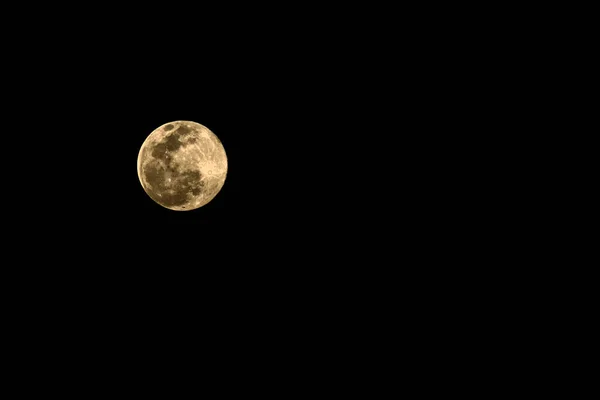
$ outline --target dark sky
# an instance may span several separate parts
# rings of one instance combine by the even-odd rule
[[[111,35],[101,35],[91,21],[89,27],[78,26],[82,40],[74,40],[73,29],[58,29],[35,43],[35,51],[16,46],[12,66],[15,76],[28,90],[15,90],[9,107],[16,120],[47,127],[35,141],[43,178],[37,179],[33,189],[45,193],[44,198],[22,216],[40,237],[54,237],[70,249],[57,251],[63,257],[95,257],[104,261],[140,265],[168,260],[169,266],[192,265],[212,259],[235,264],[286,264],[301,259],[313,265],[320,259],[346,259],[345,251],[362,252],[369,245],[358,237],[372,238],[378,230],[364,226],[380,224],[375,214],[392,198],[381,193],[406,186],[408,172],[416,169],[405,160],[416,152],[406,145],[414,134],[408,119],[419,100],[405,95],[399,105],[395,100],[402,94],[393,87],[398,76],[391,69],[392,52],[351,27],[332,29],[326,19],[315,18],[309,26],[288,17],[261,24],[249,23],[233,32],[227,23],[170,25],[164,29],[144,29],[142,21],[131,27],[126,20],[111,20]],[[229,169],[224,188],[211,203],[193,212],[172,212],[153,203],[140,186],[135,166],[141,143],[156,127],[173,120],[192,120],[207,126],[220,138],[228,155]],[[383,182],[382,177],[400,165],[406,174]],[[382,145],[391,138],[395,145]],[[211,262],[208,269],[219,270]]]
[[[56,332],[57,339],[108,354],[112,364],[120,364],[124,353],[145,363],[161,346],[178,355],[216,351],[221,364],[244,357],[251,371],[266,347],[287,361],[306,357],[311,371],[328,353],[332,359],[351,360],[357,342],[377,354],[389,354],[387,349],[373,349],[385,334],[396,336],[392,326],[412,313],[418,321],[404,324],[402,329],[420,329],[420,320],[436,319],[419,307],[439,309],[474,275],[464,266],[470,262],[482,271],[501,251],[486,251],[495,243],[485,234],[505,208],[486,205],[503,191],[488,192],[480,187],[495,180],[470,156],[489,157],[484,141],[503,139],[492,135],[496,120],[475,118],[489,105],[463,83],[471,75],[461,56],[455,56],[450,38],[447,52],[437,52],[420,38],[439,44],[448,35],[413,20],[413,15],[374,9],[370,16],[362,8],[346,15],[347,8],[323,10],[257,8],[251,3],[228,7],[219,17],[196,10],[158,10],[154,16],[108,11],[104,17],[69,18],[65,23],[40,15],[49,27],[34,35],[11,30],[5,37],[2,91],[3,138],[2,145],[4,215],[2,221],[5,310],[12,311],[19,323],[37,344],[41,333]],[[191,120],[207,126],[221,139],[228,156],[228,176],[220,193],[208,205],[190,212],[175,212],[157,205],[145,194],[137,175],[137,155],[146,137],[161,124],[176,120]],[[475,82],[480,94],[488,91],[485,80]],[[63,349],[52,340],[43,348]],[[27,20],[27,26],[43,26]]]
[[[355,172],[335,163],[343,149],[330,147],[339,135],[353,137],[360,127],[341,128],[349,122],[341,120],[329,86],[336,84],[332,78],[318,91],[320,81],[295,61],[299,54],[264,48],[250,56],[237,53],[251,44],[237,46],[209,52],[200,47],[194,51],[175,51],[168,46],[125,49],[121,47],[114,52],[99,52],[94,48],[84,51],[42,76],[32,77],[28,83],[37,95],[22,98],[27,110],[23,115],[43,122],[49,131],[42,135],[37,148],[45,161],[44,178],[35,183],[51,196],[25,215],[37,234],[54,238],[61,243],[58,255],[66,260],[97,259],[109,264],[128,265],[135,271],[147,263],[185,269],[202,264],[206,270],[218,270],[214,261],[237,265],[285,264],[311,253],[341,209],[349,208],[344,195],[334,204],[332,194],[338,178],[350,178]],[[228,155],[229,169],[225,185],[214,201],[199,209],[188,212],[175,212],[156,205],[144,192],[137,177],[137,155],[142,142],[158,126],[173,120],[192,120],[209,127],[221,140]],[[363,196],[358,180],[348,191],[349,195]]]
[[[31,265],[31,271],[16,270],[25,285],[35,280],[37,286],[78,289],[80,297],[90,293],[109,302],[134,296],[148,306],[166,300],[188,306],[209,303],[214,310],[235,301],[238,313],[245,302],[283,308],[309,304],[329,296],[349,304],[357,301],[392,269],[396,259],[423,235],[423,228],[415,229],[414,220],[426,219],[421,191],[414,189],[415,175],[429,166],[420,162],[411,140],[427,121],[411,122],[422,99],[406,93],[414,78],[411,71],[396,72],[391,62],[396,53],[382,41],[369,39],[355,25],[334,27],[325,20],[269,19],[265,23],[229,24],[167,24],[164,30],[146,27],[141,19],[134,27],[118,20],[44,34],[31,46],[15,46],[8,76],[22,85],[11,93],[8,112],[20,145],[31,139],[32,159],[25,172],[30,179],[17,178],[19,200],[11,237],[18,246],[22,263]],[[137,177],[137,156],[144,139],[157,127],[172,120],[192,120],[207,126],[220,138],[228,155],[228,177],[222,190],[210,204],[190,212],[173,212],[155,204],[145,193]],[[396,80],[404,81],[402,92],[395,87]]]

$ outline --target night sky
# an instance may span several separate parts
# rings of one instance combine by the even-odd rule
[[[9,106],[24,119],[49,128],[36,138],[37,165],[44,172],[31,188],[45,195],[27,200],[34,204],[21,216],[28,231],[22,235],[40,242],[46,249],[48,259],[59,260],[66,265],[99,263],[132,280],[151,272],[186,284],[197,281],[197,274],[213,274],[262,281],[261,274],[289,273],[290,282],[301,282],[303,274],[291,271],[316,269],[332,280],[348,259],[361,255],[373,257],[362,237],[372,238],[379,230],[364,227],[389,220],[374,216],[383,205],[381,192],[404,184],[405,180],[379,182],[383,172],[411,151],[404,146],[385,156],[394,147],[381,145],[382,141],[399,134],[395,125],[377,126],[382,118],[397,113],[392,97],[378,99],[380,69],[369,69],[372,57],[356,57],[360,42],[349,37],[342,40],[308,41],[301,29],[290,27],[281,41],[274,34],[287,26],[284,20],[275,25],[228,36],[224,27],[203,25],[201,35],[192,23],[183,31],[140,31],[115,23],[129,34],[107,38],[91,32],[80,42],[71,41],[68,29],[36,44],[40,50],[36,55],[48,65],[23,79],[30,91],[16,91]],[[173,120],[191,120],[207,126],[220,138],[228,157],[228,174],[223,189],[209,204],[190,212],[176,212],[156,205],[144,191],[137,176],[137,155],[146,137],[156,128]],[[22,75],[29,65],[10,64]],[[52,245],[43,238],[53,238],[59,245]]]
[[[3,201],[3,277],[4,310],[15,318],[4,324],[27,344],[15,347],[22,362],[36,364],[21,351],[53,351],[48,363],[64,359],[66,347],[86,361],[106,358],[109,371],[129,380],[140,364],[156,373],[175,365],[200,364],[236,385],[225,372],[233,365],[254,372],[261,361],[288,375],[285,365],[299,361],[301,379],[314,372],[329,380],[334,360],[351,368],[389,365],[387,346],[420,350],[439,342],[440,332],[465,330],[448,320],[485,297],[471,289],[487,292],[501,274],[489,266],[508,253],[514,233],[503,235],[510,222],[510,204],[520,204],[521,194],[504,188],[486,166],[486,160],[504,170],[513,161],[508,157],[495,163],[493,152],[499,142],[512,143],[490,115],[496,108],[479,94],[497,93],[487,85],[496,75],[469,84],[471,69],[484,70],[481,65],[464,59],[466,53],[478,57],[478,49],[455,53],[448,31],[428,28],[429,10],[420,22],[411,14],[374,9],[371,15],[345,4],[326,13],[321,7],[229,4],[219,18],[189,9],[157,10],[157,16],[140,15],[151,7],[149,3],[131,13],[108,11],[105,18],[73,18],[63,23],[39,14],[49,27],[19,40],[16,29],[6,36],[3,90]],[[211,202],[197,210],[176,212],[156,204],[143,190],[137,174],[137,155],[146,137],[158,127],[175,120],[192,120],[209,128],[221,141],[228,157],[228,173],[223,188]],[[428,342],[422,346],[401,339],[405,331]],[[361,356],[381,355],[386,360],[361,362]],[[494,315],[483,310],[468,317],[479,326],[480,315]],[[205,376],[193,366],[186,373]],[[280,381],[268,372],[261,379]],[[464,304],[453,307],[453,300],[462,297]],[[516,256],[505,264],[520,266]],[[26,27],[43,26],[28,19]],[[174,359],[183,354],[187,364]],[[500,197],[509,203],[493,204]]]
[[[416,167],[406,161],[413,148],[386,144],[387,138],[406,143],[412,131],[405,119],[411,110],[397,106],[388,81],[378,81],[387,60],[374,64],[375,47],[360,40],[360,31],[348,29],[348,35],[317,35],[308,39],[304,23],[293,26],[284,18],[269,26],[250,23],[234,32],[226,25],[191,24],[184,30],[170,25],[161,30],[111,21],[109,38],[106,25],[39,36],[35,49],[15,47],[11,72],[23,86],[9,95],[10,132],[18,133],[20,149],[27,143],[28,157],[26,179],[17,178],[19,200],[15,228],[9,230],[21,267],[10,269],[15,290],[33,294],[90,321],[100,312],[138,332],[164,329],[205,318],[212,327],[231,321],[293,326],[296,313],[314,317],[321,325],[360,312],[365,299],[390,293],[373,289],[393,267],[398,253],[414,235],[405,222],[415,218],[414,210],[404,203],[417,192],[405,190]],[[222,190],[210,203],[194,211],[176,212],[159,206],[144,192],[137,175],[137,156],[143,142],[154,129],[173,120],[190,120],[205,125],[219,137],[228,156],[228,175]],[[319,26],[328,31],[326,20],[310,23],[312,34]],[[405,224],[395,224],[394,213],[400,212]],[[399,165],[400,174],[389,173]],[[388,192],[401,193],[399,200]],[[390,116],[392,123],[380,122]]]
[[[50,383],[67,387],[80,381],[91,391],[127,381],[138,391],[160,384],[169,372],[179,376],[168,395],[187,382],[201,382],[193,390],[205,394],[204,381],[216,383],[220,394],[237,386],[247,394],[282,383],[292,392],[316,382],[332,381],[332,391],[356,387],[370,371],[377,379],[365,384],[369,399],[385,379],[396,383],[397,369],[387,367],[412,351],[419,363],[403,363],[430,383],[428,370],[464,359],[463,348],[476,350],[475,366],[493,343],[505,343],[514,324],[501,321],[516,314],[493,305],[513,302],[531,315],[531,309],[518,303],[519,286],[541,286],[521,272],[538,259],[534,216],[541,209],[527,195],[545,164],[522,176],[516,152],[539,154],[522,143],[532,125],[519,124],[515,115],[529,112],[534,101],[520,90],[531,83],[513,81],[507,69],[520,76],[524,61],[511,55],[518,44],[528,55],[540,37],[508,43],[504,55],[471,20],[477,20],[503,39],[514,30],[511,18],[500,16],[497,27],[487,21],[499,11],[459,10],[455,17],[441,6],[424,3],[421,11],[355,3],[328,5],[216,2],[225,8],[217,13],[202,9],[207,2],[187,6],[148,2],[140,6],[25,4],[26,10],[8,13],[3,26],[2,125],[2,261],[1,276],[6,353],[14,351],[16,361],[7,359],[8,370],[24,376],[18,389],[54,389],[26,372],[35,369],[61,374]],[[159,206],[145,193],[137,174],[137,155],[145,139],[156,128],[175,119],[202,123],[218,136],[228,156],[228,173],[223,188],[211,202],[197,210],[178,212]]]

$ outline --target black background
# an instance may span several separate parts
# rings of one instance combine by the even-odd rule
[[[174,10],[136,16],[128,12],[74,19],[42,29],[31,37],[12,32],[7,41],[11,56],[5,76],[8,128],[21,151],[12,153],[19,164],[7,160],[7,171],[18,165],[20,174],[7,174],[7,179],[15,178],[17,212],[7,217],[15,227],[10,233],[16,244],[36,248],[21,255],[44,279],[62,281],[48,264],[64,270],[64,282],[73,282],[72,273],[88,275],[87,284],[73,287],[122,285],[122,293],[159,287],[170,292],[195,293],[194,285],[207,285],[207,290],[250,294],[256,287],[290,294],[307,287],[354,289],[343,281],[381,282],[396,261],[432,256],[429,243],[452,236],[454,208],[461,191],[460,175],[445,168],[462,159],[447,149],[461,145],[464,135],[450,136],[450,127],[465,133],[476,120],[462,118],[460,102],[477,102],[477,96],[465,100],[460,91],[444,81],[461,83],[459,78],[446,79],[438,71],[460,52],[434,53],[426,42],[438,43],[446,37],[414,22],[389,20],[384,12],[343,9],[282,12],[275,17],[252,6],[250,10],[237,9],[234,14],[197,11],[193,16]],[[189,212],[173,212],[154,203],[144,192],[137,176],[137,154],[144,140],[157,127],[172,120],[192,120],[207,126],[223,141],[230,167],[224,188],[210,204]],[[446,38],[448,49],[458,45]],[[446,76],[455,74],[446,66]]]
[[[237,7],[219,14],[175,9],[140,15],[123,11],[69,19],[64,23],[49,19],[35,35],[24,36],[14,29],[6,37],[9,59],[4,75],[6,127],[4,154],[7,208],[3,217],[10,262],[4,281],[16,312],[45,326],[79,325],[77,339],[100,332],[148,357],[146,343],[163,334],[173,346],[185,346],[191,337],[207,337],[231,351],[258,352],[256,343],[280,343],[301,353],[328,346],[335,358],[351,357],[348,331],[387,334],[402,304],[402,316],[416,316],[445,293],[454,298],[449,281],[469,282],[469,271],[449,268],[449,264],[480,260],[476,249],[485,249],[491,209],[485,206],[490,193],[478,190],[478,179],[465,179],[474,170],[465,156],[474,142],[467,136],[472,129],[494,130],[494,119],[481,122],[472,116],[486,113],[479,91],[466,91],[461,73],[470,74],[459,46],[465,42],[428,27],[429,12],[418,23],[409,12],[399,19],[384,10],[280,10]],[[157,127],[173,120],[192,120],[207,126],[220,138],[228,155],[229,171],[223,188],[213,201],[197,210],[177,213],[157,205],[145,194],[137,175],[137,156],[144,139]],[[485,83],[475,83],[480,92],[486,92]]]
[[[83,295],[109,290],[114,294],[102,299],[143,298],[148,301],[198,295],[240,302],[259,299],[258,293],[270,293],[267,300],[275,307],[280,296],[308,300],[301,292],[307,289],[315,299],[333,286],[349,291],[352,286],[339,283],[370,275],[362,266],[374,264],[381,253],[376,249],[395,239],[386,233],[394,216],[378,214],[386,202],[381,177],[402,153],[391,156],[383,143],[388,135],[397,136],[395,125],[379,122],[384,118],[396,119],[394,76],[382,79],[393,55],[385,43],[369,39],[362,30],[331,25],[329,17],[317,13],[309,21],[296,15],[236,20],[191,17],[169,13],[138,18],[123,13],[104,18],[75,18],[40,31],[31,38],[13,34],[10,69],[5,75],[10,130],[21,145],[27,141],[26,158],[15,181],[21,196],[11,221],[11,237],[19,251],[19,261],[28,268],[12,270],[26,281],[51,288],[66,287]],[[207,126],[223,141],[230,167],[224,187],[211,203],[190,212],[174,212],[157,205],[145,194],[137,175],[137,155],[144,140],[156,127],[173,120],[192,120]]]
[[[528,272],[549,249],[535,246],[538,227],[555,223],[549,212],[540,226],[536,218],[546,201],[529,197],[547,164],[522,169],[521,161],[541,152],[525,140],[538,121],[518,121],[535,107],[536,79],[550,93],[553,80],[541,78],[546,67],[528,61],[548,38],[531,22],[540,20],[540,9],[529,15],[519,9],[502,11],[421,4],[420,10],[355,6],[224,4],[220,11],[163,4],[153,11],[150,3],[134,9],[95,5],[81,8],[26,4],[26,12],[8,12],[2,27],[3,63],[1,86],[2,256],[0,283],[5,347],[16,355],[9,370],[26,381],[19,389],[81,383],[95,390],[116,381],[154,390],[170,371],[181,381],[216,381],[220,390],[310,389],[310,383],[333,383],[335,391],[364,385],[369,394],[401,366],[419,377],[490,359],[489,347],[513,350],[511,339],[521,343],[527,325],[514,317],[521,313],[528,322],[548,297],[536,295],[543,273]],[[213,201],[198,210],[177,213],[157,205],[145,194],[137,175],[137,156],[144,139],[157,127],[172,120],[191,120],[206,125],[222,140],[230,165],[225,186]],[[522,307],[521,292],[535,298],[534,307]],[[519,25],[535,32],[526,42]],[[43,384],[29,373],[48,377],[49,384]],[[85,367],[92,364],[101,372],[95,374]]]

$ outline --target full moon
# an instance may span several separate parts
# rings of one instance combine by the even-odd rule
[[[142,145],[138,155],[137,166],[138,176],[143,188],[150,198],[163,207],[178,211],[187,211],[199,208],[207,204],[219,193],[225,182],[228,166],[226,154],[223,145],[216,135],[206,127],[193,121],[174,121],[165,124],[152,131]]]

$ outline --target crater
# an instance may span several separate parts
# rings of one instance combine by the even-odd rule
[[[165,143],[161,142],[158,142],[152,149],[152,156],[155,158],[164,158],[167,147]]]
[[[164,129],[166,131],[172,130],[174,127],[174,125],[170,124],[169,124],[165,126]]]
[[[179,133],[178,135],[176,130],[173,134],[171,134],[164,139],[164,143],[168,151],[174,151],[178,149],[182,144],[179,140]]]
[[[197,182],[201,182],[201,173],[198,171],[184,171],[183,174],[187,180],[191,182],[193,181]]]
[[[179,172],[171,165],[163,165],[157,160],[153,160],[146,165],[143,170],[144,175],[147,186],[146,191],[151,198],[158,203],[168,208],[182,205],[187,203],[190,199],[190,192],[196,196],[200,194],[204,185],[199,171],[191,171]],[[168,176],[173,180],[168,182]]]
[[[162,179],[164,172],[162,168],[159,163],[153,161],[145,166],[143,170],[146,182],[154,188],[161,185]]]
[[[175,132],[181,135],[181,136],[185,136],[188,135],[194,131],[189,127],[184,125],[181,125]]]

